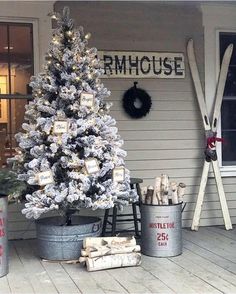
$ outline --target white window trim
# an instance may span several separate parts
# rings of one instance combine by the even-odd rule
[[[219,72],[219,32],[236,32],[236,6],[228,4],[210,4],[203,4],[201,5],[203,20],[204,31],[204,35],[205,43],[204,41],[205,63],[205,92],[207,108],[210,114],[212,114],[214,103],[215,93]],[[217,151],[221,173],[221,177],[229,177],[236,176],[236,166],[222,166],[221,148],[221,144],[217,144]],[[218,134],[221,134],[221,124],[219,120]]]
[[[222,163],[222,144],[218,144],[217,147],[217,152],[220,165],[221,173],[222,176],[236,176],[236,165],[232,166],[223,166]],[[233,32],[231,33],[236,33],[236,28],[234,29],[229,29],[225,30],[219,29],[216,30],[216,72],[219,72],[220,68],[220,50],[219,41],[220,43],[219,37],[220,33],[229,32],[227,33]],[[221,117],[220,115],[219,122],[217,132],[218,134],[222,134],[221,123]],[[233,49],[236,50],[236,48]]]
[[[4,17],[0,17],[0,22],[13,23],[19,23],[32,24],[33,30],[33,48],[34,70],[34,74],[38,73],[40,68],[39,63],[39,34],[38,36],[39,28],[38,19],[24,18],[18,18]]]

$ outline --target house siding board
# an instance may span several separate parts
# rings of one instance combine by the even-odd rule
[[[186,56],[186,45],[189,38],[194,39],[201,80],[204,86],[204,33],[202,23],[202,14],[197,3],[183,4],[148,2],[92,2],[60,1],[55,4],[54,11],[61,11],[65,5],[70,7],[72,16],[75,20],[75,24],[84,26],[86,32],[92,32],[90,47],[94,46],[100,50],[119,50],[165,52],[183,52],[185,57],[185,78],[177,80],[173,79],[136,79],[139,87],[144,89],[151,95],[153,105],[150,113],[142,119],[134,120],[127,115],[122,108],[122,97],[125,91],[133,85],[134,79],[104,79],[104,84],[112,93],[109,101],[114,102],[110,113],[116,119],[120,134],[125,142],[124,146],[128,153],[126,162],[132,176],[143,178],[145,185],[153,185],[154,177],[166,172],[171,179],[188,184],[185,198],[187,203],[183,216],[183,225],[189,227],[193,216],[193,212],[199,186],[203,162],[204,132],[200,114],[193,87]],[[202,216],[201,225],[216,225],[223,224],[223,220],[214,179],[210,178],[208,182]],[[32,227],[28,228],[29,222],[19,215],[19,206],[13,205],[10,209],[10,238],[17,234],[23,238],[32,237],[35,233]],[[234,199],[235,186],[232,178],[224,178],[223,180],[233,222],[236,222],[236,203]],[[96,211],[82,210],[81,214],[90,214],[103,216],[103,211]]]

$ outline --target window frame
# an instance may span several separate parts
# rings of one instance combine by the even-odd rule
[[[213,106],[214,107],[215,98],[215,93],[219,72],[220,65],[219,62],[219,32],[236,32],[236,8],[235,4],[217,3],[203,3],[200,5],[202,13],[202,22],[204,30],[204,52],[205,80],[205,93],[207,108],[211,118]],[[236,177],[236,166],[222,166],[221,144],[217,144],[217,151],[221,173],[221,177]],[[219,120],[218,131],[219,138],[221,134],[221,123]],[[214,177],[212,169],[209,176]]]
[[[24,25],[30,24],[32,27],[32,34],[33,34],[32,39],[32,43],[33,63],[33,75],[40,71],[39,70],[39,24],[37,19],[23,18],[18,18],[0,17],[0,23],[9,24],[20,24]],[[32,95],[6,94],[0,94],[0,98],[2,101],[7,100],[18,99],[16,100],[23,99],[27,99],[28,101],[32,99]],[[13,151],[10,151],[10,155],[11,153]],[[11,138],[11,133],[10,136]]]
[[[218,79],[218,77],[220,69],[220,33],[232,33],[236,34],[236,28],[234,29],[229,29],[223,28],[225,29],[216,29],[216,68],[216,82]],[[222,144],[217,144],[217,149],[216,147],[218,158],[218,159],[222,177],[223,176],[236,176],[236,165],[233,165],[223,166],[222,161]],[[220,115],[218,122],[217,133],[220,138],[222,136],[221,117],[221,112]],[[236,50],[236,48],[233,49]]]
[[[39,38],[38,34],[39,28],[38,20],[37,19],[29,18],[16,18],[4,17],[0,17],[0,23],[13,24],[18,24],[16,23],[23,24],[31,24],[32,26],[32,30],[33,36],[32,40],[33,42],[32,47],[33,45],[33,73],[34,75],[39,72],[39,67],[40,69],[39,62]],[[33,96],[29,95],[25,95],[5,94],[0,94],[0,99],[26,99],[31,100]]]

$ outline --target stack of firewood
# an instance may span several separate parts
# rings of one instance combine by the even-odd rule
[[[81,256],[79,260],[81,263],[85,263],[88,271],[95,271],[105,269],[121,267],[133,266],[137,266],[141,264],[141,259],[140,246],[136,244],[136,241],[134,237],[88,237],[83,242],[83,248],[81,251]]]
[[[161,205],[166,205],[182,203],[183,202],[183,198],[185,191],[186,186],[183,182],[178,184],[174,181],[170,182],[168,176],[162,173],[161,177],[156,177],[155,180],[155,184],[154,186],[142,187],[142,203],[146,204]]]

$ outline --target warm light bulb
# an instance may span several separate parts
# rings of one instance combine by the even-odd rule
[[[87,33],[85,36],[85,38],[86,40],[90,39],[91,35],[91,33]]]
[[[54,44],[59,44],[59,43],[58,39],[54,37],[52,40]]]
[[[75,79],[78,81],[80,81],[80,77],[78,75]]]
[[[67,31],[66,34],[67,36],[71,36],[73,34],[72,31]]]

